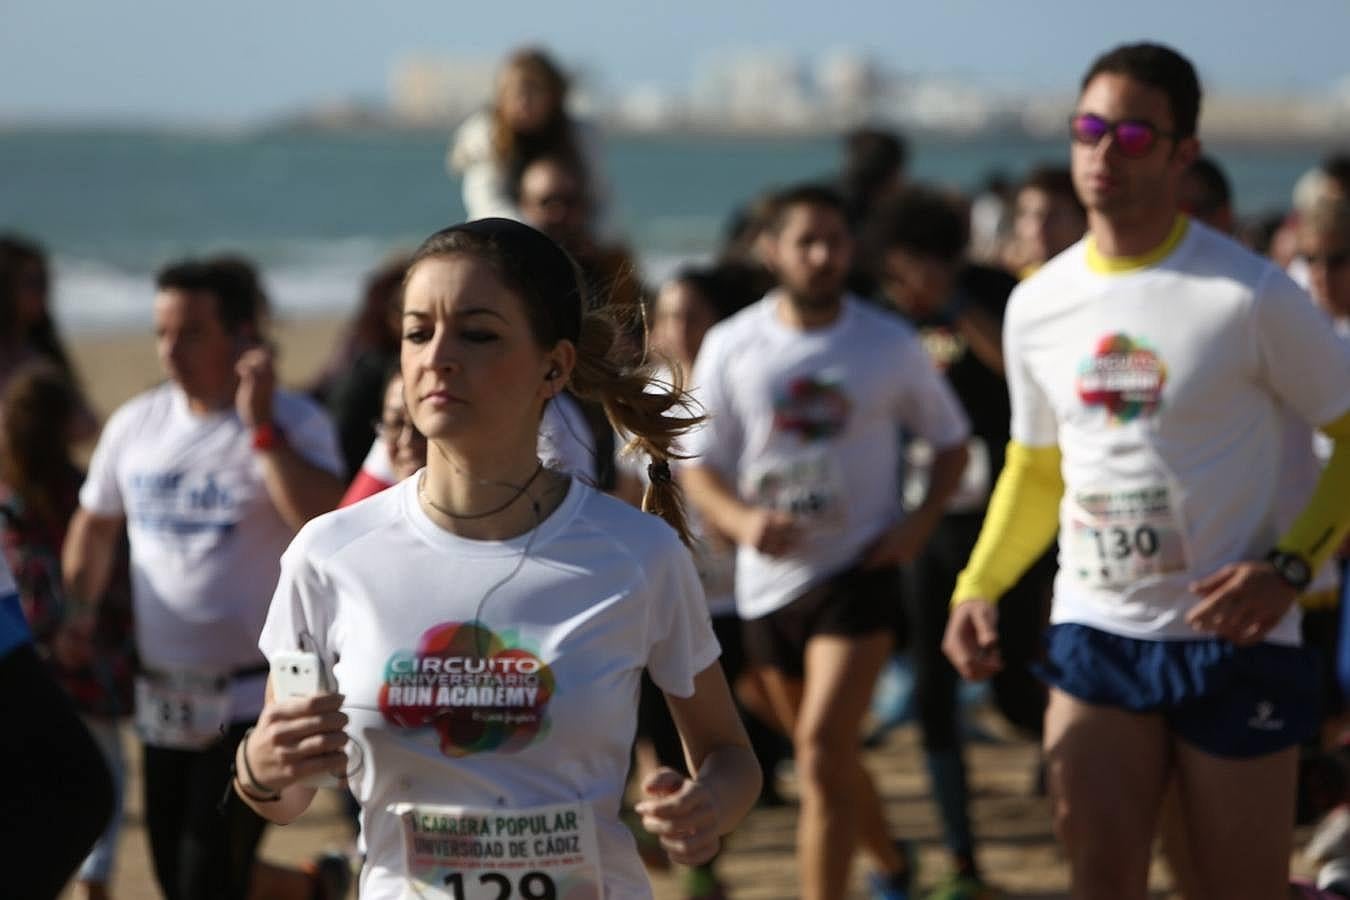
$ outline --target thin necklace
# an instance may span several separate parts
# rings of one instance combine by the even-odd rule
[[[473,520],[485,518],[502,512],[517,501],[529,488],[537,478],[544,468],[541,460],[530,477],[512,496],[499,506],[487,511],[473,514],[460,514],[438,504],[430,498],[425,489],[426,470],[424,470],[418,481],[418,493],[421,499],[436,511],[449,518],[457,520]]]

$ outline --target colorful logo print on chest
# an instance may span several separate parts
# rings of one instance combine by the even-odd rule
[[[791,381],[775,402],[774,429],[794,433],[807,441],[824,440],[843,432],[850,413],[850,401],[835,379],[825,375],[799,377]]]
[[[1076,389],[1081,402],[1087,406],[1105,408],[1113,423],[1128,423],[1140,417],[1153,415],[1159,408],[1167,375],[1166,367],[1157,352],[1141,339],[1133,339],[1121,332],[1100,338],[1092,356],[1080,362],[1076,382]]]
[[[424,633],[415,652],[396,652],[387,662],[378,705],[387,722],[402,728],[433,728],[439,734],[441,750],[448,756],[461,757],[483,752],[514,753],[525,749],[548,732],[547,708],[556,688],[552,670],[537,656],[507,634],[500,635],[475,622],[440,624]]]

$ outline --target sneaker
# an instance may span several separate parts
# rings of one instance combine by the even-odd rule
[[[903,877],[903,883],[899,883],[900,879],[875,873],[869,873],[868,878],[869,897],[873,900],[913,900],[917,896],[911,891],[912,879],[907,876]]]
[[[682,879],[682,889],[685,900],[727,900],[728,896],[723,885],[716,876],[711,865],[703,865],[687,868]]]
[[[346,855],[337,851],[327,851],[317,856],[305,869],[314,881],[314,891],[313,895],[316,900],[346,900],[352,885],[353,879],[351,865]]]
[[[869,873],[867,877],[870,897],[874,900],[914,900],[917,896],[915,885],[917,881],[917,856],[906,842],[896,841],[894,845],[896,849],[906,862],[906,869],[902,875],[887,875],[875,872]]]
[[[952,873],[925,895],[925,900],[998,900],[1000,894],[993,888],[976,876]]]

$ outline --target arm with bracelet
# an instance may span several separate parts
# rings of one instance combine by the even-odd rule
[[[1350,383],[1350,347],[1339,337],[1309,296],[1282,273],[1272,270],[1254,297],[1248,322],[1262,382],[1275,401],[1332,439],[1334,450],[1302,512],[1261,559],[1231,563],[1198,580],[1191,589],[1200,599],[1187,615],[1187,621],[1198,630],[1242,644],[1261,643],[1308,586],[1319,565],[1331,557],[1350,524],[1350,411],[1346,405],[1346,385]]]
[[[237,748],[232,785],[239,797],[261,816],[275,823],[287,824],[300,816],[310,805],[317,791],[312,776],[326,774],[345,775],[347,761],[345,750],[347,717],[341,708],[345,698],[339,693],[325,693],[302,697],[278,698],[269,677],[264,709],[256,726],[247,732]]]
[[[1333,451],[1304,510],[1262,561],[1228,564],[1195,584],[1192,589],[1201,599],[1186,618],[1194,626],[1240,644],[1259,643],[1279,621],[1292,603],[1306,590],[1318,568],[1332,556],[1350,529],[1350,411],[1318,429],[1333,440]]]

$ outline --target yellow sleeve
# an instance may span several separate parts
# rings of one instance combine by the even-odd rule
[[[1064,488],[1061,471],[1061,455],[1058,446],[1029,447],[1012,440],[1008,445],[1005,463],[994,488],[979,537],[965,568],[958,577],[952,600],[953,605],[969,599],[998,600],[1045,551],[1056,537],[1059,522],[1058,511]]]
[[[1277,549],[1296,554],[1307,560],[1314,572],[1335,552],[1350,526],[1350,411],[1319,429],[1334,441],[1333,452],[1321,474],[1309,502],[1287,532],[1277,543]]]

